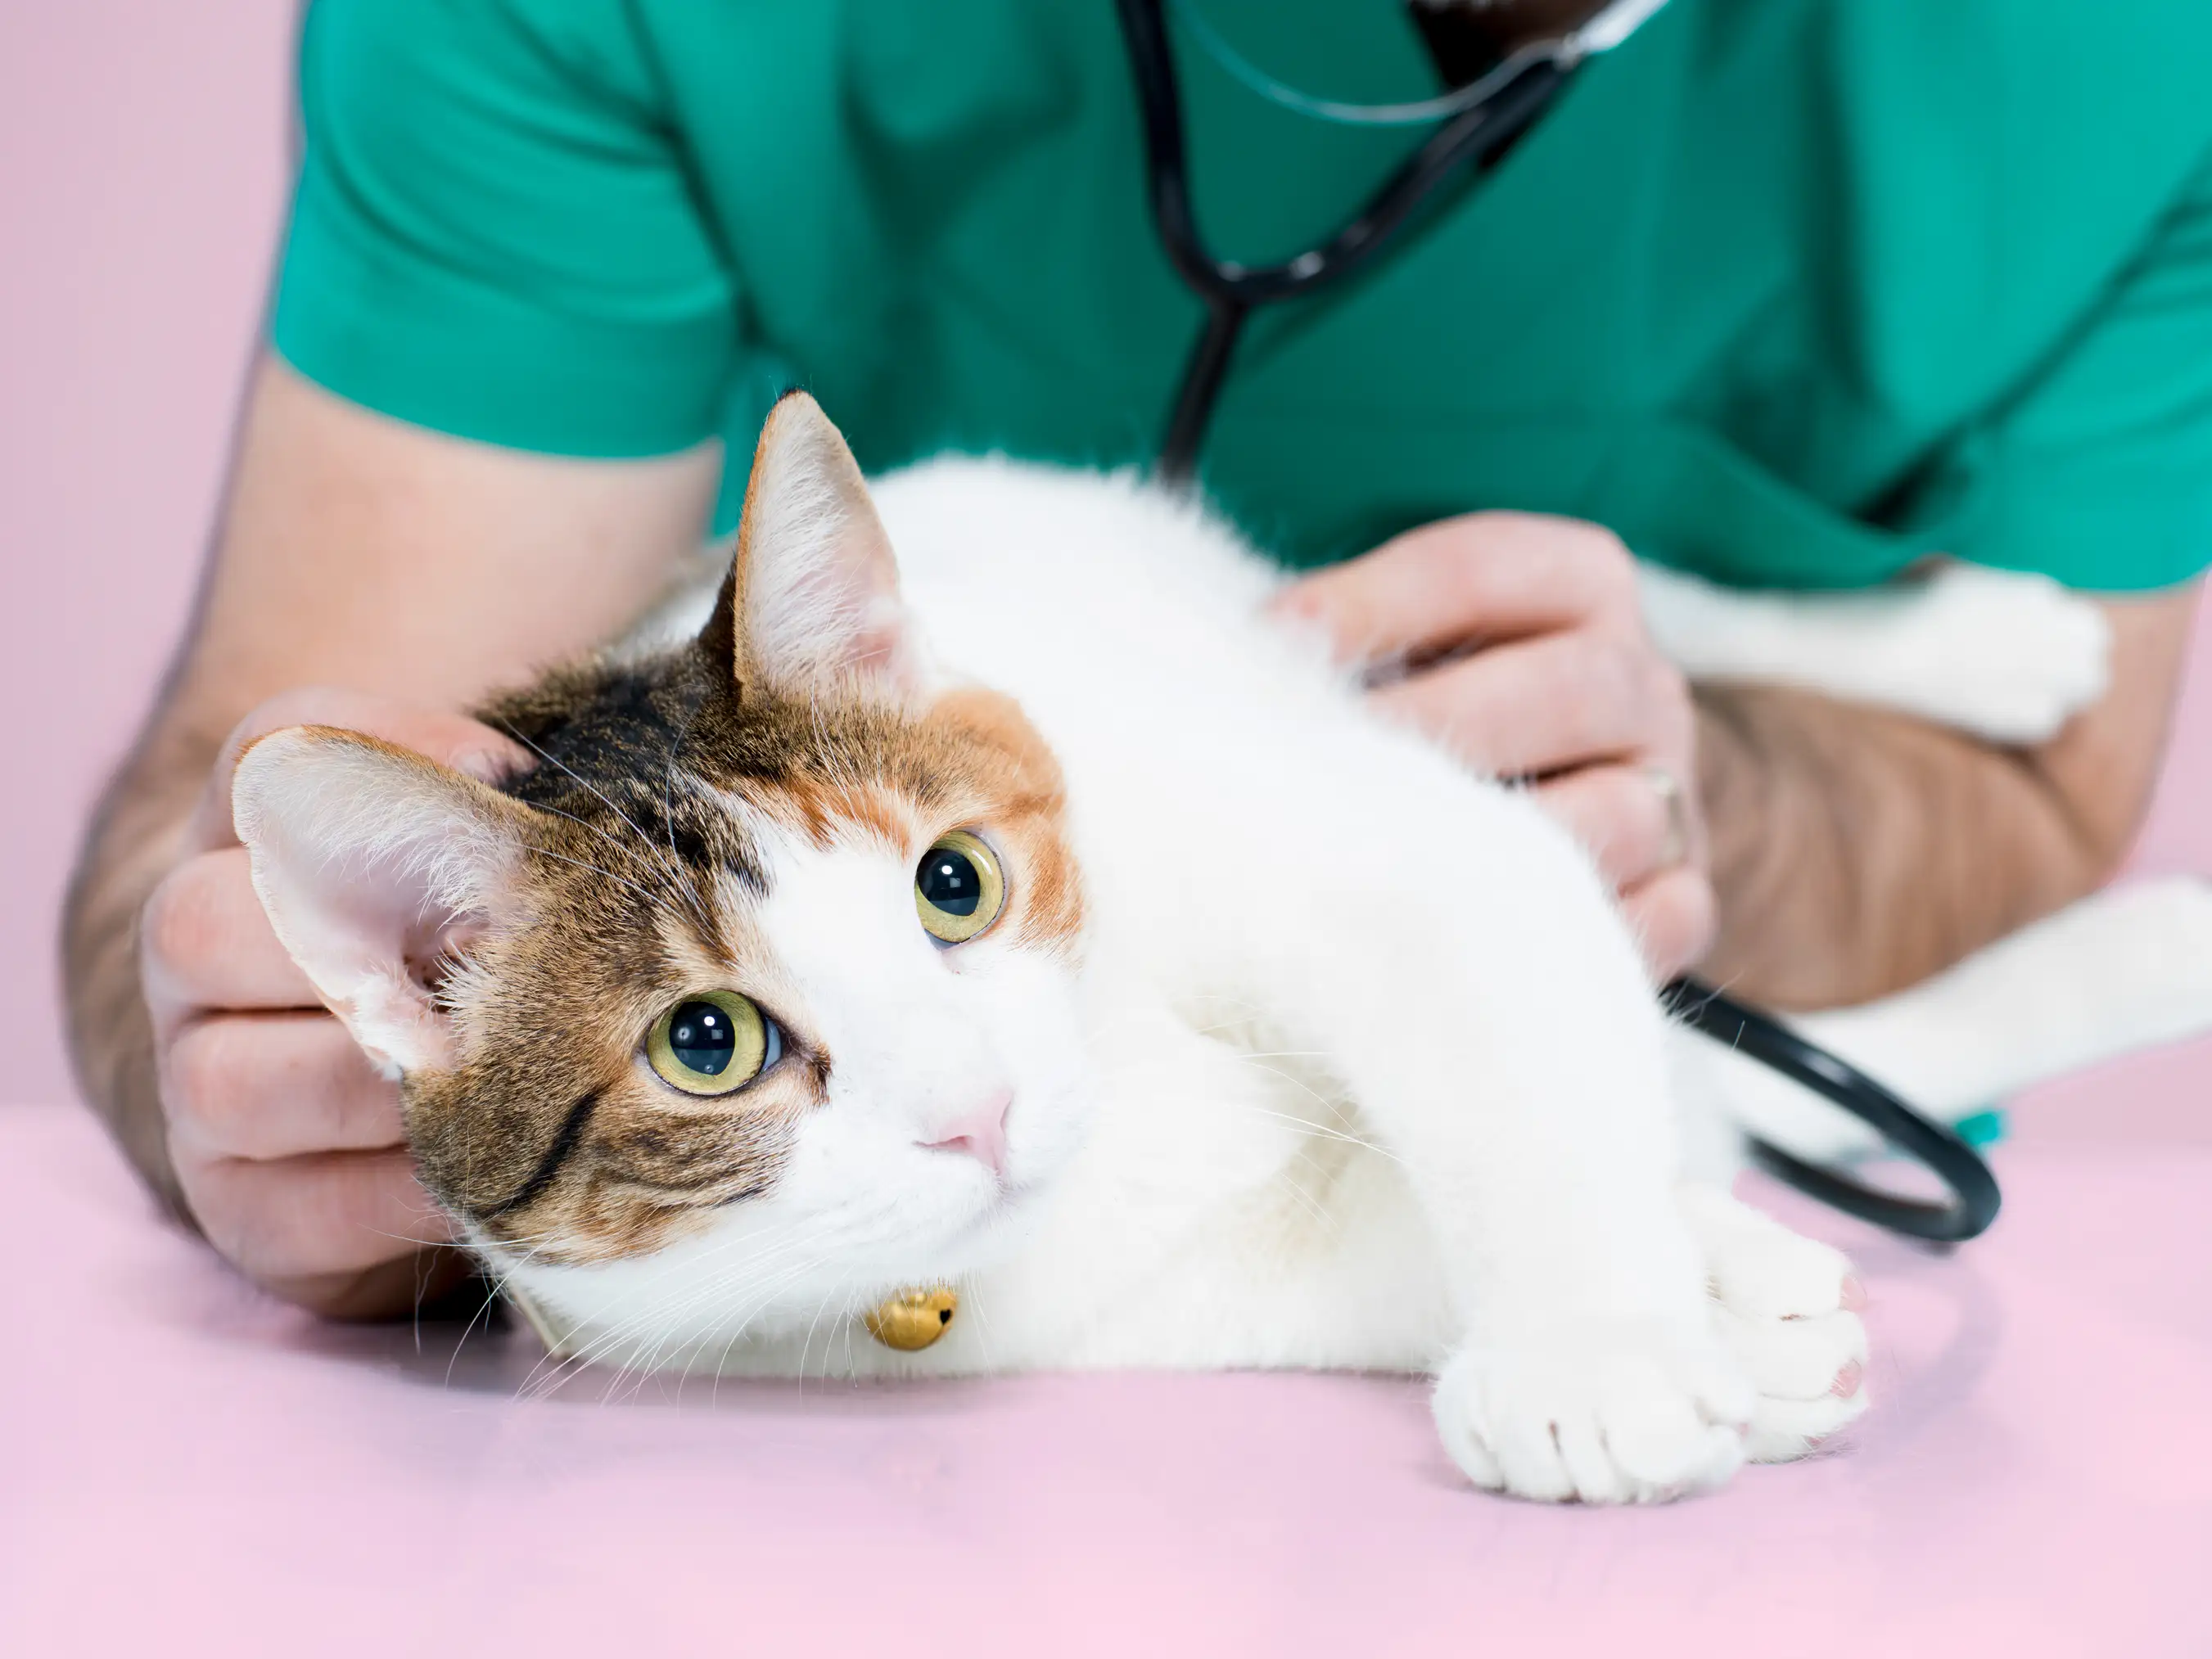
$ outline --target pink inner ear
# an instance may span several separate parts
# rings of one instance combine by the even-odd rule
[[[848,688],[904,696],[921,687],[921,654],[898,592],[896,559],[857,465],[837,431],[810,398],[793,393],[773,410],[757,453],[739,548],[744,600],[744,669],[771,684],[803,695]]]
[[[851,666],[904,684],[908,675],[909,650],[908,629],[895,588],[869,592],[865,600],[864,619],[854,631],[848,648]]]
[[[853,546],[854,532],[841,531],[823,538],[764,552],[755,564],[748,609],[749,662],[765,681],[788,692],[809,695],[836,691],[906,696],[921,689],[921,653],[896,586],[896,570],[886,550],[878,555]],[[868,540],[880,537],[880,531],[861,532]]]
[[[300,728],[264,738],[242,757],[233,791],[239,831],[252,856],[255,884],[276,933],[322,997],[373,1058],[395,1071],[443,1069],[453,1063],[451,1024],[434,994],[449,960],[479,936],[489,920],[483,910],[509,890],[529,813],[483,786],[415,757],[347,734]]]
[[[353,872],[329,867],[317,893],[295,895],[284,937],[289,946],[370,1057],[392,1071],[443,1070],[453,1063],[453,1036],[437,994],[456,961],[486,929],[483,916],[452,914],[433,905],[425,886],[388,866]]]

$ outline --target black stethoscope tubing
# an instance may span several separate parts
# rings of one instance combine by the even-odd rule
[[[1160,481],[1182,488],[1194,483],[1197,458],[1244,322],[1256,307],[1314,294],[1370,264],[1453,176],[1488,167],[1550,104],[1574,72],[1556,53],[1527,52],[1516,70],[1510,62],[1495,93],[1438,126],[1326,244],[1274,264],[1249,267],[1212,254],[1196,221],[1189,194],[1181,96],[1159,0],[1116,0],[1144,123],[1151,206],[1163,247],[1177,274],[1206,305],[1206,319],[1188,358],[1154,471]],[[1851,1065],[1809,1042],[1765,1013],[1687,975],[1668,984],[1662,994],[1671,1013],[1695,1030],[1780,1073],[1865,1122],[1891,1147],[1932,1173],[1953,1194],[1947,1203],[1912,1200],[1802,1159],[1751,1134],[1745,1137],[1753,1161],[1778,1179],[1828,1206],[1897,1233],[1939,1243],[1962,1242],[1984,1231],[1999,1212],[2002,1194],[1991,1170],[1971,1145]]]
[[[1995,1176],[1978,1152],[1949,1127],[1925,1115],[1849,1062],[1809,1042],[1762,1012],[1686,975],[1670,982],[1661,994],[1670,1012],[1703,1035],[1789,1078],[1865,1122],[1886,1144],[1933,1174],[1953,1194],[1948,1202],[1918,1200],[1881,1189],[1835,1170],[1812,1164],[1747,1132],[1743,1138],[1753,1161],[1771,1176],[1822,1203],[1891,1231],[1936,1243],[1961,1243],[1986,1231],[1999,1212],[2002,1196]]]
[[[1548,57],[1531,56],[1488,98],[1447,121],[1420,144],[1327,243],[1284,261],[1255,267],[1218,258],[1207,248],[1190,201],[1180,91],[1159,0],[1117,0],[1144,121],[1152,208],[1164,247],[1178,274],[1206,303],[1207,316],[1188,358],[1154,471],[1160,481],[1180,487],[1194,481],[1197,455],[1245,319],[1256,307],[1317,292],[1366,265],[1448,180],[1467,167],[1485,167],[1541,113],[1571,73]]]

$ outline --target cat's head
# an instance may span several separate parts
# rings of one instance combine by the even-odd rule
[[[980,1261],[1080,1140],[1091,1092],[1078,1009],[1084,913],[1054,757],[1012,701],[938,680],[899,594],[893,555],[849,451],[811,399],[781,402],[762,435],[732,570],[705,631],[675,655],[561,672],[498,711],[544,758],[505,793],[356,733],[295,726],[252,744],[235,775],[235,820],[275,931],[367,1052],[403,1079],[407,1134],[427,1185],[479,1243],[536,1291],[595,1324],[633,1317],[666,1336],[723,1334],[754,1316],[869,1303],[896,1286],[957,1276]]]

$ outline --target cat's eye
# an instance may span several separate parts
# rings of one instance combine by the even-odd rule
[[[653,1026],[645,1046],[648,1064],[663,1080],[688,1093],[711,1097],[733,1092],[755,1079],[780,1056],[781,1039],[777,1028],[751,1001],[733,993],[715,991],[689,997],[671,1007]]]
[[[941,836],[923,857],[915,872],[915,902],[921,923],[933,938],[945,945],[957,945],[975,938],[989,927],[1003,908],[1006,891],[1003,875],[995,856],[980,838],[963,830]]]

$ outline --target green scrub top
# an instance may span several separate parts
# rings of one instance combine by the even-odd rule
[[[1224,392],[1202,465],[1213,498],[1267,547],[1299,565],[1349,556],[1412,524],[1481,507],[1528,508],[1603,522],[1643,554],[1742,585],[1861,586],[1936,551],[2112,591],[2175,584],[2212,555],[2212,4],[2187,0],[1674,0],[1620,50],[1590,64],[1504,164],[1351,286],[1256,317]],[[505,447],[588,457],[649,456],[720,434],[741,459],[779,390],[812,389],[872,471],[952,447],[1117,467],[1151,457],[1201,310],[1165,263],[1147,212],[1135,101],[1110,0],[316,0],[302,37],[303,167],[272,324],[275,348],[313,381],[398,419]],[[1178,34],[1198,210],[1218,248],[1258,261],[1323,240],[1417,136],[1320,124],[1257,97]],[[1435,89],[1416,32],[1396,0],[1200,0],[1221,33],[1284,81],[1338,99],[1404,99]],[[720,509],[726,526],[744,483],[739,459]]]

